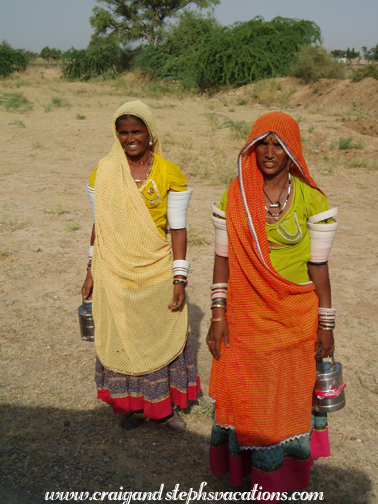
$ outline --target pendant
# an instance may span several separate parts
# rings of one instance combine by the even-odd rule
[[[141,183],[141,180],[139,179],[135,179],[133,180],[137,183]]]
[[[266,215],[266,218],[271,219],[273,219],[277,221],[279,220],[279,216],[277,215]]]
[[[271,207],[269,208],[280,208],[281,206],[280,202],[278,201],[279,202],[268,205]]]

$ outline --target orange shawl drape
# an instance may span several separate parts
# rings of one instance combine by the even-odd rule
[[[306,180],[313,187],[317,187],[309,174],[302,152],[299,128],[295,120],[286,114],[279,112],[273,112],[263,116],[254,123],[251,134],[238,159],[239,176],[232,183],[229,189],[226,213],[229,242],[229,277],[227,317],[230,335],[230,349],[222,344],[220,361],[213,360],[210,388],[210,396],[216,399],[216,420],[219,425],[235,427],[239,445],[245,448],[262,448],[279,444],[285,441],[308,433],[311,428],[311,410],[312,394],[315,378],[314,342],[316,338],[318,299],[312,283],[298,285],[283,279],[272,267],[269,256],[269,249],[265,226],[265,215],[262,185],[263,177],[256,163],[254,144],[271,132],[275,134],[294,164],[292,171]]]

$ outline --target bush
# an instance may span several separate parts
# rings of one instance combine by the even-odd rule
[[[26,70],[26,67],[29,60],[28,54],[27,54],[20,50],[16,50],[12,48],[4,41],[0,46],[0,75],[4,77],[8,76],[12,73],[16,71]]]
[[[359,82],[363,79],[371,77],[377,79],[378,81],[378,66],[372,63],[370,64],[365,66],[358,69],[354,70],[351,77],[355,82]]]
[[[344,64],[338,61],[322,47],[317,45],[315,46],[308,45],[300,49],[295,60],[289,70],[289,74],[299,78],[306,83],[314,83],[318,81],[322,78],[329,78],[340,79],[344,78]]]
[[[79,50],[72,48],[62,55],[62,74],[65,79],[72,80],[78,79],[81,80],[88,80],[93,77],[101,76],[104,78],[115,78],[119,73],[121,65],[122,52],[117,42],[107,38],[93,38],[87,49]]]
[[[175,45],[168,36],[159,47],[144,47],[134,63],[143,71],[158,79],[168,78],[181,80],[187,87],[195,87],[203,90],[224,85],[233,86],[241,86],[260,79],[286,75],[288,66],[301,46],[321,41],[320,29],[314,22],[277,17],[267,23],[260,16],[244,23],[237,23],[229,27],[220,27],[216,22],[200,25],[198,18],[189,31],[184,32],[179,44]],[[201,36],[195,35],[194,40],[190,38],[194,31],[194,27],[202,27],[206,31]]]

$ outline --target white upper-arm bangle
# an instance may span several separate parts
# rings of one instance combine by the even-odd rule
[[[228,257],[228,236],[227,229],[226,216],[225,212],[218,208],[219,202],[212,202],[212,212],[211,217],[215,230],[215,254],[222,257]]]
[[[169,191],[167,198],[167,218],[170,229],[182,229],[186,228],[187,222],[187,211],[192,194],[193,189],[189,187],[187,191]]]
[[[92,188],[88,183],[87,185],[87,191],[90,201],[92,205],[93,213],[94,221],[95,219],[95,207],[94,192],[94,188]]]
[[[334,218],[338,213],[338,208],[336,207],[313,216],[308,219],[307,224],[309,232],[310,242],[310,261],[313,263],[322,263],[327,261],[336,233],[338,225],[338,221],[328,224],[318,223],[327,219]]]
[[[175,276],[184,276],[186,279],[188,276],[190,264],[188,261],[184,260],[174,260],[172,264],[173,274]]]
[[[88,258],[90,261],[93,257],[93,248],[94,248],[93,246],[89,246],[88,249]]]

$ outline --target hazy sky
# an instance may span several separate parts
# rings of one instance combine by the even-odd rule
[[[326,49],[330,49],[353,47],[359,51],[362,46],[373,47],[378,43],[378,0],[272,0],[263,2],[254,0],[221,0],[221,4],[216,7],[215,16],[224,26],[237,21],[246,21],[258,15],[262,15],[266,21],[278,16],[311,20],[320,26]],[[86,47],[93,32],[89,19],[96,0],[0,0],[0,41],[5,39],[14,48],[23,48],[39,53],[43,47],[48,46],[67,51],[72,46],[78,49]]]

